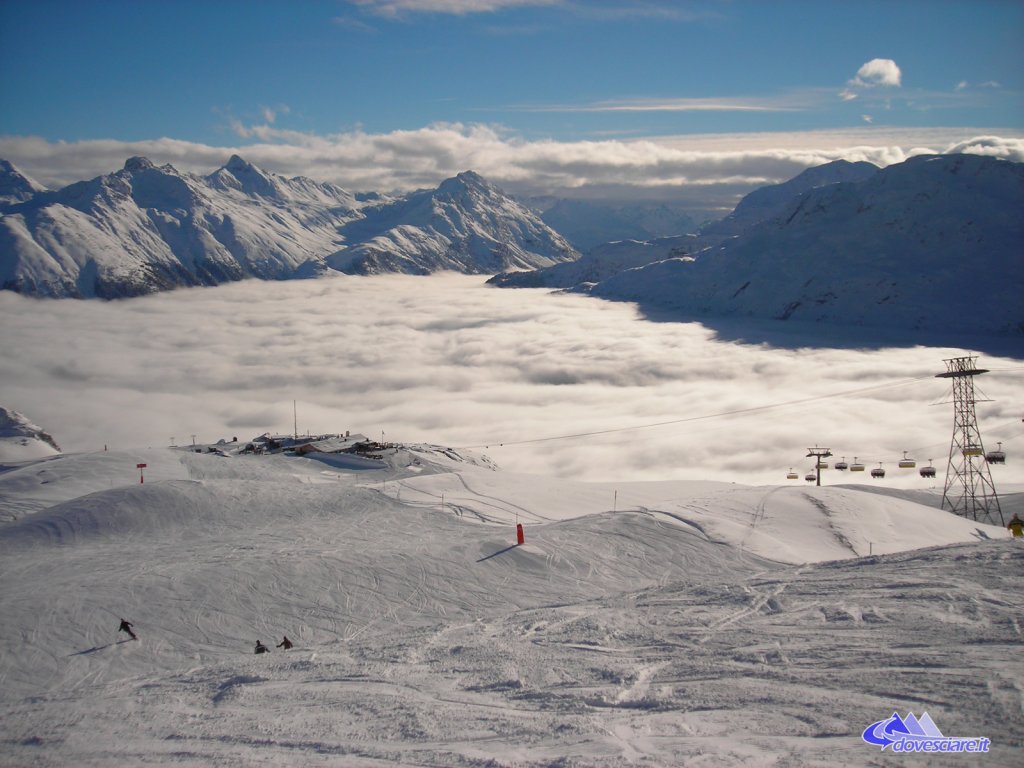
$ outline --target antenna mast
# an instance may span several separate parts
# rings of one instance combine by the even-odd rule
[[[998,498],[987,462],[975,411],[976,398],[973,378],[989,371],[975,367],[976,357],[961,357],[945,360],[947,371],[935,377],[952,379],[954,420],[945,485],[941,506],[957,514],[978,522],[1005,525]]]

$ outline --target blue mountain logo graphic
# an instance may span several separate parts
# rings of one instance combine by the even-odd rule
[[[864,741],[870,744],[880,746],[883,751],[890,746],[893,752],[940,752],[944,753],[987,752],[991,743],[990,739],[982,737],[945,737],[925,711],[919,719],[910,711],[904,719],[895,711],[891,717],[874,723],[864,730],[862,737]]]

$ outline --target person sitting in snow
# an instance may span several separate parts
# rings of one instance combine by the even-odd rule
[[[1021,521],[1016,512],[1007,526],[1007,527],[1015,538],[1024,537],[1024,521]]]
[[[286,650],[291,649],[293,646],[292,642],[286,637],[288,636],[283,636],[283,640],[276,647],[280,648],[284,648]]]
[[[254,652],[255,654],[268,653],[269,649],[258,640],[257,639]]]
[[[132,630],[133,625],[122,618],[120,621],[119,632],[123,631],[130,635],[132,640],[137,640],[137,637]]]

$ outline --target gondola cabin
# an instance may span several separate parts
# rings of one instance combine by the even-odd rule
[[[1005,464],[1005,453],[1001,450],[1001,441],[998,445],[998,450],[988,452],[986,455],[986,461],[990,464]]]

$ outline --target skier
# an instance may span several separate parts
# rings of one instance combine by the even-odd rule
[[[124,631],[130,636],[133,641],[138,639],[132,630],[133,625],[122,618],[120,621],[119,630],[117,631]]]
[[[1007,526],[1007,527],[1011,532],[1014,538],[1024,537],[1024,521],[1021,521],[1016,512]]]
[[[293,648],[293,643],[286,637],[288,636],[283,636],[283,640],[276,647],[280,648],[284,648],[286,650]]]
[[[269,649],[265,646],[257,639],[254,652],[255,654],[268,653]]]

